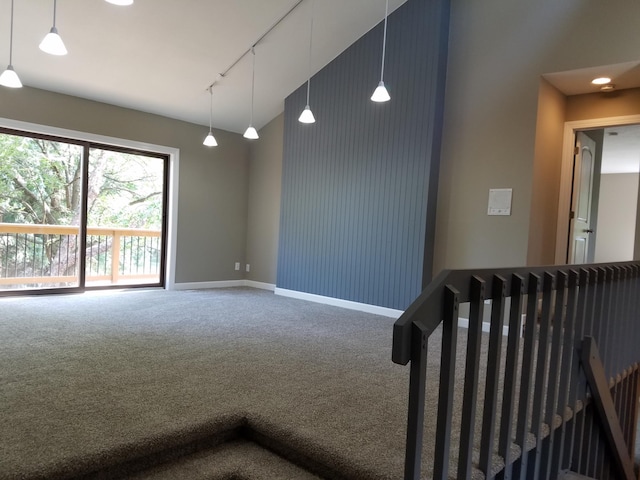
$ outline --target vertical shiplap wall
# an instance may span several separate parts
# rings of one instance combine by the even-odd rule
[[[303,125],[296,121],[306,102],[306,85],[302,86],[285,100],[285,117],[280,240],[279,245],[277,287],[397,309],[405,309],[422,290],[423,274],[431,276],[436,196],[448,34],[449,0],[409,0],[390,16],[388,22],[385,79],[392,101],[377,105],[368,99],[379,81],[383,29],[381,24],[369,32],[312,78],[310,104],[317,121],[312,125]]]

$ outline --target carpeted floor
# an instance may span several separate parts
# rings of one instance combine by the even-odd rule
[[[308,466],[324,478],[363,480],[394,480],[402,477],[409,369],[390,362],[393,319],[277,296],[265,291],[241,288],[203,291],[140,290],[0,299],[0,479],[102,478],[252,480],[304,480],[318,478],[281,459]],[[436,419],[437,377],[441,341],[438,331],[430,339],[423,476],[429,479]],[[462,330],[458,342],[458,375],[462,375],[466,336]],[[456,387],[453,425],[458,424],[462,392]],[[479,431],[483,405],[478,405],[476,431]],[[481,377],[477,398],[482,398],[484,385]],[[452,457],[451,478],[455,478],[455,458]],[[454,425],[452,444],[459,442]],[[494,458],[495,468],[501,468],[501,459]],[[476,470],[473,479],[484,477]]]
[[[139,455],[170,441],[180,443],[224,429],[246,419],[254,431],[262,432],[284,444],[298,446],[319,462],[329,465],[347,478],[398,479],[402,470],[408,381],[408,370],[391,362],[392,319],[285,298],[252,289],[229,289],[225,290],[172,292],[155,290],[45,297],[0,299],[0,479],[71,477]]]

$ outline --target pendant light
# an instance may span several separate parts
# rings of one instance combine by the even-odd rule
[[[243,136],[248,139],[258,139],[259,136],[256,130],[252,124],[253,120],[254,106],[254,101],[255,79],[255,46],[251,47],[252,61],[252,79],[251,102],[251,110],[250,123]]]
[[[10,49],[9,62],[8,66],[4,72],[0,76],[0,85],[7,87],[14,88],[19,88],[23,86],[17,74],[14,70],[12,63],[13,30],[14,8],[14,0],[11,0],[11,12],[10,35]]]
[[[382,61],[380,82],[373,93],[371,100],[375,102],[385,102],[390,100],[390,96],[386,88],[383,80],[385,59],[386,47],[387,26],[388,12],[388,5],[390,1],[386,0],[386,4],[384,24],[383,44],[382,55]]]
[[[311,12],[309,42],[309,58],[308,73],[307,90],[306,105],[304,109],[298,119],[300,123],[310,124],[315,122],[315,118],[309,106],[310,90],[311,67],[312,63],[312,48],[313,26],[313,8],[314,4],[312,0],[311,5]]]
[[[120,6],[126,6],[131,5],[133,4],[133,0],[105,0],[109,3]]]
[[[40,44],[39,48],[46,53],[53,55],[59,55],[57,56],[65,55],[68,53],[66,48],[62,39],[58,33],[56,26],[56,6],[57,0],[54,0],[53,21],[53,25],[50,31],[44,38]]]
[[[203,145],[211,147],[216,146],[218,145],[216,140],[212,133],[212,115],[213,95],[212,93],[213,85],[209,87],[210,97],[210,129],[208,134],[204,140]]]

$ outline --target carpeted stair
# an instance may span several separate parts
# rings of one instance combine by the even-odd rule
[[[246,418],[229,418],[226,422],[206,426],[201,430],[181,434],[142,446],[132,446],[131,450],[116,452],[101,459],[96,459],[94,464],[67,465],[67,471],[43,472],[45,478],[59,478],[91,480],[113,479],[164,480],[183,478],[193,480],[266,480],[270,479],[293,480],[317,480],[321,478],[346,478],[281,440],[274,439],[253,429]],[[309,471],[322,472],[321,477]],[[213,432],[205,429],[214,428]]]

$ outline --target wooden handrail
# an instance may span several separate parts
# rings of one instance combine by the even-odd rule
[[[4,233],[27,234],[42,234],[65,235],[77,235],[80,230],[80,226],[50,225],[28,224],[0,223],[0,234]],[[162,231],[158,230],[134,228],[110,227],[87,227],[87,235],[105,235],[109,236],[115,233],[121,236],[136,236],[159,237]]]

